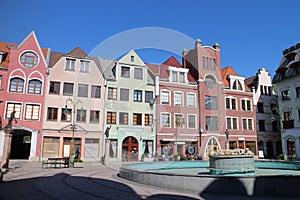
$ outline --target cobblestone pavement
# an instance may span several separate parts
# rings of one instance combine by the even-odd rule
[[[168,199],[173,200],[192,200],[196,199],[207,200],[230,200],[234,199],[257,200],[257,197],[229,196],[221,196],[194,194],[183,192],[169,190],[162,188],[158,188],[139,184],[122,179],[117,176],[120,163],[112,163],[106,166],[100,163],[83,163],[83,168],[70,168],[48,169],[42,169],[40,162],[35,162],[12,160],[10,163],[10,169],[4,176],[3,181],[0,185],[0,200],[16,200],[20,199],[25,200],[29,199],[32,200],[39,199],[48,200],[46,199],[61,200],[70,199],[74,200],[78,199],[83,200],[101,199],[116,200],[139,200],[143,199],[152,200],[163,200]],[[273,200],[273,198],[262,198],[267,199]]]
[[[2,184],[0,183],[0,200],[31,199],[55,199],[59,200],[66,199],[81,199],[81,200],[85,199],[89,200],[94,199],[106,199],[111,200],[128,199],[132,200],[139,199],[182,199],[187,200],[202,199],[198,194],[186,194],[168,190],[146,186],[127,181],[117,177],[119,164],[114,164],[107,166],[97,163],[84,163],[82,168],[69,168],[47,169],[42,169],[40,162],[18,161],[10,161],[10,170],[4,175]]]

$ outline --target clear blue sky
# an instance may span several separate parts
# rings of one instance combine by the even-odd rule
[[[50,47],[53,51],[68,52],[79,45],[87,54],[100,43],[109,38],[124,31],[144,27],[159,27],[177,31],[194,39],[201,38],[203,45],[211,46],[217,42],[221,48],[221,68],[231,65],[239,75],[249,77],[255,74],[259,68],[264,67],[273,75],[280,61],[283,50],[300,42],[300,11],[300,0],[192,0],[188,1],[176,0],[131,0],[83,1],[74,0],[70,1],[56,0],[47,1],[37,0],[0,0],[1,20],[0,27],[0,41],[19,43],[33,30],[34,30],[42,47]],[[167,54],[151,54],[151,51],[140,52],[143,61],[153,63],[160,63],[167,59]]]

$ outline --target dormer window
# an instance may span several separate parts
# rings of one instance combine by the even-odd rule
[[[66,63],[65,68],[66,71],[75,71],[75,61],[77,60],[73,59],[66,59]]]
[[[177,72],[173,71],[171,72],[172,74],[172,82],[179,83],[185,83],[185,73],[181,72]]]
[[[235,80],[232,87],[234,90],[243,90],[242,86],[240,82],[241,81]]]
[[[89,61],[85,61],[81,60],[80,63],[80,72],[83,72],[88,73],[90,69],[90,62]]]

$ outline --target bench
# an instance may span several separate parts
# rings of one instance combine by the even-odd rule
[[[43,160],[42,163],[42,168],[68,168],[69,166],[69,158],[67,157],[63,157],[65,158],[48,158],[47,160]]]

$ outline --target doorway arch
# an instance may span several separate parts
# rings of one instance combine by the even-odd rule
[[[137,161],[138,159],[138,141],[135,137],[131,136],[129,136],[124,139],[122,143],[122,161]]]
[[[11,145],[10,158],[11,159],[29,159],[30,156],[31,142],[32,133],[28,131],[19,129],[18,130],[14,130],[12,137]]]

